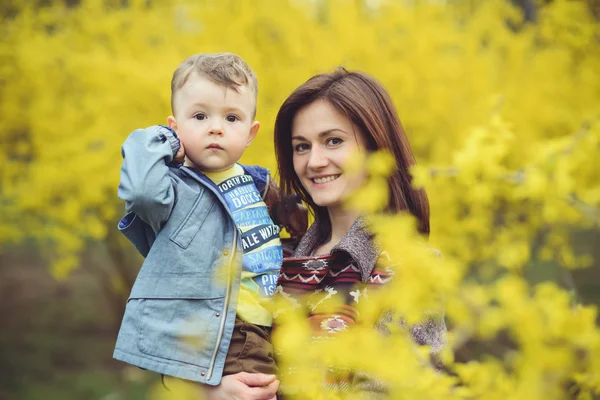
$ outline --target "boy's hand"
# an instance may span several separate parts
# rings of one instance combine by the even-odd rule
[[[173,163],[179,165],[179,164],[183,164],[185,160],[185,152],[183,144],[181,140],[180,141],[180,146],[178,151],[174,157],[173,159]]]

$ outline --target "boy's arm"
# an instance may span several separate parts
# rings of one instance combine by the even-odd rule
[[[175,132],[168,128],[161,126],[153,126],[145,129],[138,129],[131,133],[122,146],[123,163],[122,163],[118,193],[119,198],[125,201],[127,212],[133,212],[144,221],[150,225],[155,232],[159,231],[164,223],[168,219],[175,201],[175,193],[173,183],[169,175],[169,166],[180,148],[180,144]]]

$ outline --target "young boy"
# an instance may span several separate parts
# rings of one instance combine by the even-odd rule
[[[156,126],[133,131],[122,146],[123,161],[118,196],[126,202],[127,215],[119,222],[119,228],[146,258],[139,273],[129,298],[114,352],[114,358],[161,374],[212,385],[218,385],[222,376],[244,371],[273,374],[276,370],[270,338],[272,318],[271,301],[282,259],[279,227],[273,223],[264,200],[266,196],[273,199],[278,197],[266,168],[241,166],[237,162],[257,134],[260,124],[256,121],[257,81],[253,72],[241,58],[230,53],[193,55],[175,70],[172,81],[172,116],[168,117],[168,127]]]

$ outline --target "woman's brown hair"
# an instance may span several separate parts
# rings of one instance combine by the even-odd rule
[[[407,210],[417,219],[419,232],[425,235],[429,235],[429,205],[426,193],[423,189],[414,189],[411,184],[412,178],[409,169],[415,162],[409,143],[391,99],[384,87],[375,79],[361,72],[351,72],[339,67],[335,72],[316,75],[295,90],[285,101],[277,114],[274,132],[275,151],[278,163],[281,190],[283,194],[299,194],[314,212],[315,217],[328,225],[329,219],[326,207],[317,206],[301,183],[293,167],[292,125],[297,111],[319,99],[325,100],[339,112],[347,117],[364,135],[368,151],[387,150],[396,159],[396,168],[388,179],[390,194],[386,212],[396,213]]]

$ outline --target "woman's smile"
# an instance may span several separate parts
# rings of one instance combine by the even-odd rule
[[[327,183],[337,179],[342,174],[336,174],[332,175],[328,175],[311,178],[312,182],[318,185]]]

